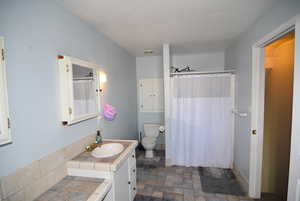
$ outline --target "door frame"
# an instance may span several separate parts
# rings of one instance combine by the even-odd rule
[[[264,121],[264,111],[265,89],[265,78],[264,55],[264,47],[268,44],[274,41],[289,32],[293,30],[298,33],[300,27],[296,26],[297,22],[300,22],[300,14],[299,14],[280,26],[276,29],[265,36],[253,44],[252,49],[252,87],[251,98],[252,96],[251,105],[251,129],[250,146],[249,179],[249,196],[253,198],[260,198],[261,194],[261,180],[262,172],[263,150]],[[296,64],[300,65],[299,61],[297,64],[297,58],[295,55],[295,67],[296,69]],[[289,179],[292,176],[290,171]],[[292,119],[292,124],[294,123]],[[292,128],[292,133],[294,132]]]

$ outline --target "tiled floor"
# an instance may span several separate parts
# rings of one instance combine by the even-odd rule
[[[287,199],[283,199],[276,195],[269,193],[262,193],[262,198],[260,199],[254,200],[257,201],[283,201]]]
[[[165,167],[165,163],[164,152],[160,151],[155,151],[156,157],[151,160],[144,158],[144,152],[140,151],[137,151],[137,186],[138,190],[137,195],[135,201],[204,201],[247,201],[252,199],[245,197],[234,196],[219,194],[208,194],[203,192],[201,187],[200,176],[197,168],[178,167]]]

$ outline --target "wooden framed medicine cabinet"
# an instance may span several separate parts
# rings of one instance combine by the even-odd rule
[[[4,39],[3,37],[0,37],[0,48],[1,52],[0,61],[0,92],[1,90],[0,97],[0,108],[1,112],[0,119],[0,145],[2,145],[7,144],[12,142],[11,131],[9,113],[8,101],[7,88],[6,73],[5,58]]]
[[[75,58],[67,56],[63,56],[59,55],[58,58],[59,69],[60,83],[60,88],[62,120],[62,125],[71,125],[82,121],[100,116],[100,78],[99,67],[95,64]]]

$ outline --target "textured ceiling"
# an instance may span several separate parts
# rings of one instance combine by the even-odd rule
[[[156,53],[160,53],[162,48],[162,43],[170,43],[173,52],[178,53],[185,53],[207,51],[223,50],[228,44],[232,40],[244,31],[269,9],[277,0],[148,0],[150,1],[141,0],[60,0],[64,6],[76,15],[94,26],[112,40],[129,51],[132,55],[141,56],[144,49],[153,49]]]

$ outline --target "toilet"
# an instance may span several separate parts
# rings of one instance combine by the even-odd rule
[[[153,150],[156,144],[156,141],[160,133],[160,130],[159,130],[161,126],[160,124],[144,124],[144,136],[142,139],[142,144],[146,151],[145,156],[147,158],[153,158],[154,154],[153,155]]]

